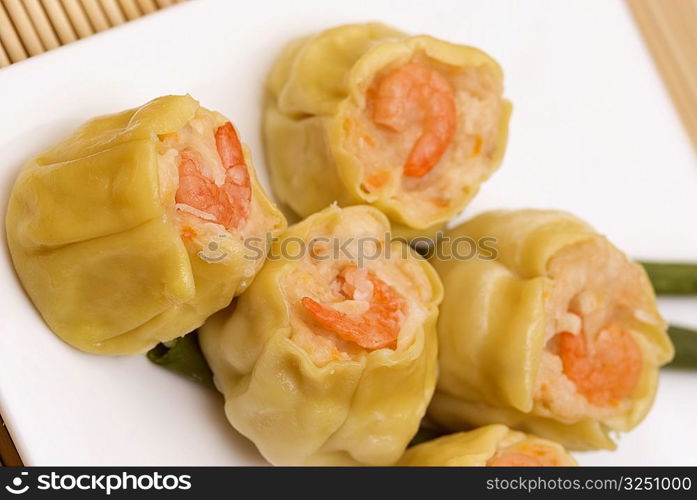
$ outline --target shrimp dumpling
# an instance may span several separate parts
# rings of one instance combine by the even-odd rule
[[[397,465],[404,466],[422,466],[441,467],[446,466],[531,467],[575,466],[576,462],[560,444],[531,435],[511,430],[505,426],[496,424],[482,427],[474,430],[447,435],[409,448]]]
[[[231,424],[254,443],[266,459],[277,465],[325,464],[330,465],[386,465],[396,463],[418,428],[436,384],[436,341],[435,324],[442,293],[440,281],[431,266],[401,241],[388,242],[384,237],[390,226],[385,216],[374,208],[360,205],[343,209],[331,206],[288,229],[273,244],[266,264],[235,306],[215,314],[199,331],[199,340],[218,387],[226,398],[225,411]]]
[[[403,236],[429,236],[460,211],[499,165],[505,149],[510,103],[502,98],[502,70],[492,58],[475,48],[457,45],[426,36],[409,36],[382,24],[343,25],[291,43],[281,55],[270,73],[264,127],[267,160],[272,174],[273,187],[280,200],[301,216],[307,216],[335,201],[342,205],[369,204],[381,209],[392,221],[394,229]]]
[[[6,224],[9,248],[19,280],[50,328],[64,341],[84,351],[102,354],[132,354],[146,351],[159,342],[179,337],[200,326],[209,315],[223,308],[251,282],[266,255],[266,234],[285,228],[285,220],[258,185],[248,152],[241,144],[236,130],[223,115],[204,109],[188,95],[160,97],[139,108],[94,119],[81,127],[71,136],[28,162],[22,169],[10,195]]]
[[[654,292],[643,268],[631,260],[585,223],[564,212],[537,210],[489,211],[449,231],[451,250],[443,253],[449,257],[433,262],[444,283],[445,295],[438,324],[440,376],[429,414],[432,419],[451,431],[493,423],[501,423],[557,441],[572,449],[615,448],[609,432],[628,431],[637,425],[649,411],[655,396],[660,366],[671,360],[674,351],[657,308]],[[457,241],[465,237],[478,242],[485,237],[493,239],[486,251],[474,258],[457,258]]]

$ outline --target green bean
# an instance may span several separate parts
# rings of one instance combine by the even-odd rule
[[[670,326],[668,332],[671,339],[675,347],[675,356],[672,362],[668,365],[669,367],[682,368],[697,369],[697,331],[675,326]]]
[[[660,295],[692,295],[697,294],[697,264],[683,263],[673,263],[641,262],[646,270],[657,294]]]
[[[212,373],[201,351],[198,341],[198,333],[195,331],[187,335],[166,343],[160,343],[148,352],[147,356],[150,361],[164,368],[184,376],[200,384],[215,390]]]

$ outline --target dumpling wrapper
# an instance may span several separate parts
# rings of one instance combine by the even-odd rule
[[[403,466],[427,466],[434,467],[453,466],[457,467],[470,466],[573,466],[578,464],[561,445],[551,441],[511,430],[505,426],[496,424],[486,426],[470,431],[447,435],[412,447],[407,450],[398,465]]]
[[[225,412],[233,427],[250,439],[271,463],[281,465],[388,465],[397,461],[418,428],[434,389],[436,378],[436,343],[435,324],[442,295],[441,284],[431,266],[402,242],[386,242],[383,237],[389,229],[388,219],[376,209],[360,205],[343,209],[332,206],[291,227],[274,242],[269,259],[252,284],[235,305],[214,315],[199,331],[202,349],[214,374],[215,383],[226,399]],[[365,260],[363,267],[400,295],[406,304],[394,345],[385,348],[365,349],[338,336],[316,321],[303,306],[303,298],[311,297],[337,310],[361,310],[363,301],[357,293],[349,300],[339,300],[340,291],[332,285],[341,269],[355,269],[356,261],[329,253],[320,253],[320,245],[309,245],[319,237],[341,242],[363,238],[391,251],[391,256]]]
[[[163,140],[187,128],[194,141],[198,129],[207,124],[221,126],[228,121],[219,114],[203,109],[190,95],[160,97],[138,108],[90,120],[72,135],[28,162],[21,170],[10,197],[6,220],[8,243],[17,274],[28,295],[52,331],[77,349],[100,354],[132,354],[144,352],[159,342],[179,337],[200,326],[209,315],[224,307],[249,284],[265,258],[266,247],[244,245],[243,237],[265,235],[285,228],[285,218],[270,201],[257,182],[248,149],[243,150],[251,187],[251,201],[248,222],[236,232],[178,210],[175,200],[177,185],[176,153]]]
[[[279,57],[270,74],[264,120],[265,148],[275,193],[281,201],[304,218],[336,201],[341,205],[369,204],[378,208],[390,218],[394,232],[406,237],[431,236],[466,205],[501,162],[505,148],[511,104],[501,97],[503,76],[500,66],[485,53],[475,48],[445,42],[426,35],[410,36],[382,24],[371,23],[336,27],[290,43]],[[415,63],[417,70],[399,79],[404,85],[435,77],[443,88],[452,87],[455,125],[453,138],[435,166],[425,175],[413,178],[402,175],[405,162],[421,131],[433,129],[413,121],[400,132],[376,122],[373,113],[374,89],[390,72],[409,63]],[[427,89],[418,104],[435,113],[434,124],[443,123],[442,109],[428,107],[435,99],[435,92]],[[417,82],[413,88],[424,88]]]
[[[437,390],[429,409],[429,417],[447,429],[460,430],[492,423],[500,423],[556,441],[571,449],[615,448],[609,432],[630,430],[642,420],[651,407],[655,397],[660,366],[672,359],[673,349],[657,307],[654,292],[641,266],[630,260],[584,222],[564,212],[537,210],[498,211],[482,214],[449,231],[450,253],[457,251],[458,239],[466,238],[488,248],[474,257],[431,259],[443,282],[446,291],[438,322],[440,372]],[[581,353],[585,344],[589,352]]]

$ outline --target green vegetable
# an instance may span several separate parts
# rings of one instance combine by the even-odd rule
[[[642,262],[656,291],[657,295],[690,295],[697,294],[697,264],[681,263],[668,263]]]
[[[693,369],[697,368],[697,331],[675,326],[670,326],[668,332],[671,339],[674,344],[676,353],[673,361],[667,366],[678,368],[689,368]]]
[[[166,343],[161,343],[146,353],[149,361],[181,375],[209,388],[215,389],[212,373],[201,351],[198,341],[198,333],[195,331],[185,336]]]

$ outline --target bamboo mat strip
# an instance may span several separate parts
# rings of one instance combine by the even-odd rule
[[[0,466],[22,466],[23,464],[21,459],[12,441],[0,415]]]
[[[77,36],[59,0],[42,0],[42,4],[45,9],[47,16],[57,35],[62,45],[70,43],[77,40]]]
[[[111,27],[101,6],[99,0],[81,0],[82,5],[95,31],[100,32],[105,30]]]
[[[3,46],[1,42],[0,45],[0,67],[8,66],[10,64],[10,60],[9,57],[5,51]]]
[[[44,48],[33,24],[21,0],[3,0],[4,6],[29,56],[37,55],[44,52]]]
[[[185,0],[0,0],[0,68],[57,47],[108,29],[178,3]]]
[[[13,25],[11,20],[5,9],[4,5],[0,2],[0,42],[3,46],[12,63],[26,59],[28,56]]]
[[[144,14],[149,14],[155,12],[157,9],[157,7],[154,0],[137,0],[137,3],[141,10]]]
[[[106,16],[108,21],[111,26],[116,26],[125,23],[126,21],[125,15],[123,14],[118,5],[117,0],[102,0],[101,5],[104,10]]]
[[[70,22],[72,25],[78,38],[84,38],[93,34],[94,34],[94,31],[79,1],[80,0],[62,0],[61,2]]]
[[[54,30],[39,0],[24,0],[24,5],[31,21],[35,28],[45,50],[51,50],[60,46],[60,43]]]
[[[119,3],[124,13],[128,20],[132,20],[137,18],[142,15],[138,6],[135,0],[119,0]]]
[[[632,12],[655,63],[671,96],[694,147],[697,152],[697,0],[626,0]]]

